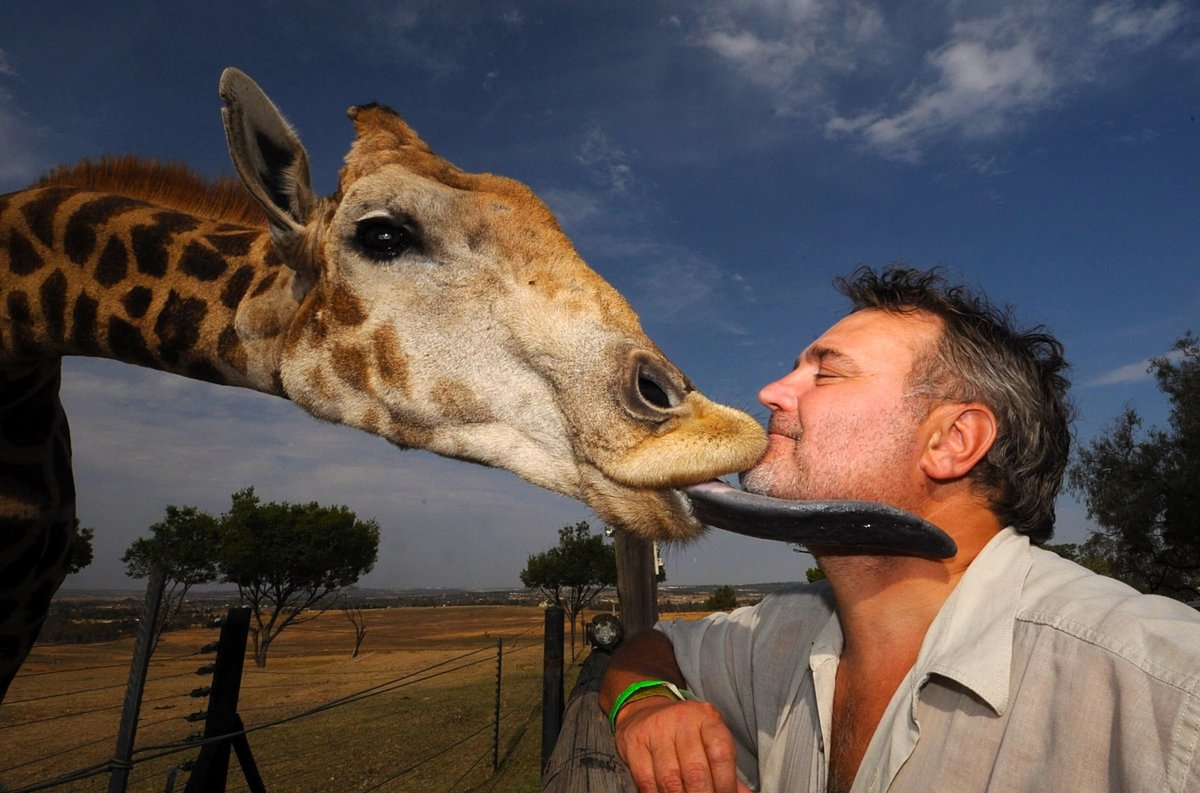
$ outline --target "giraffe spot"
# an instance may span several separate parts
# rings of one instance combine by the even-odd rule
[[[123,196],[109,195],[92,201],[77,209],[68,221],[64,235],[64,249],[71,261],[82,266],[94,251],[97,241],[95,229],[117,215],[133,207],[140,206],[140,202]]]
[[[231,326],[227,326],[221,333],[218,339],[217,351],[220,359],[238,371],[244,374],[247,369],[247,355],[236,330]]]
[[[478,423],[487,423],[495,420],[494,415],[489,407],[472,392],[466,384],[459,380],[447,378],[441,378],[431,393],[432,400],[438,407],[444,416],[461,424]]]
[[[205,239],[213,248],[226,257],[243,257],[248,255],[254,241],[260,236],[260,232],[254,231],[239,230],[231,233],[205,235]]]
[[[14,349],[28,351],[36,350],[37,342],[32,333],[33,319],[33,314],[28,296],[24,291],[15,290],[9,293],[6,303]]]
[[[278,270],[271,270],[255,287],[251,296],[256,297],[260,296],[270,289],[274,283],[278,274]]]
[[[107,335],[109,349],[115,358],[135,365],[151,367],[157,362],[155,356],[151,353],[141,332],[137,327],[118,317],[110,317],[108,322]]]
[[[408,377],[409,373],[408,360],[395,333],[389,327],[381,326],[373,333],[372,342],[376,368],[380,378],[389,385],[398,389],[405,394],[409,393]]]
[[[72,312],[72,323],[71,342],[76,352],[83,354],[96,354],[100,352],[100,346],[97,339],[97,329],[96,325],[98,309],[98,302],[84,293],[76,299]]]
[[[248,265],[243,265],[230,278],[223,289],[221,295],[222,304],[231,309],[236,308],[242,300],[254,278],[254,268]]]
[[[102,286],[110,287],[122,281],[126,277],[128,269],[128,253],[124,245],[116,236],[110,237],[101,255],[92,277]]]
[[[308,371],[307,382],[320,399],[326,402],[331,402],[337,397],[334,391],[331,387],[321,368],[314,366]]]
[[[221,371],[217,369],[214,365],[206,361],[195,361],[188,364],[184,373],[190,379],[198,380],[220,384],[226,384],[227,380]]]
[[[367,357],[361,349],[348,345],[336,345],[333,350],[332,360],[334,371],[343,382],[358,391],[367,391],[369,374]]]
[[[136,226],[131,231],[131,239],[134,256],[139,272],[152,277],[161,278],[166,274],[169,259],[167,251],[164,245],[164,239],[155,227],[145,226]]]
[[[161,277],[166,274],[169,258],[167,249],[175,235],[195,229],[199,222],[193,217],[178,212],[158,212],[153,217],[153,224],[135,226],[131,231],[133,254],[140,272],[153,277]]]
[[[354,327],[364,323],[366,315],[358,298],[348,291],[343,289],[334,289],[329,297],[328,304],[334,321],[340,325]]]
[[[67,282],[64,274],[60,270],[56,270],[44,280],[39,290],[43,316],[45,320],[48,332],[52,341],[60,343],[64,340],[65,332],[67,297]]]
[[[44,246],[48,248],[53,247],[54,237],[54,220],[63,201],[74,192],[68,188],[58,187],[39,191],[38,197],[28,202],[21,207],[21,211],[30,229]]]
[[[160,342],[159,350],[163,360],[173,364],[177,362],[181,354],[192,349],[198,340],[201,324],[207,312],[207,307],[204,301],[197,298],[182,298],[175,290],[171,290],[166,301],[155,322],[155,332]]]
[[[365,413],[360,422],[361,428],[370,433],[376,435],[380,434],[382,418],[378,410],[371,408]]]
[[[148,288],[143,286],[138,286],[129,290],[124,297],[123,304],[127,315],[132,318],[142,318],[148,310],[154,293]]]
[[[28,238],[14,230],[10,235],[8,249],[10,271],[16,275],[23,276],[30,274],[45,266],[45,262]]]
[[[185,273],[201,281],[207,282],[215,280],[222,276],[228,268],[225,260],[220,254],[195,242],[190,242],[185,248],[178,267]]]

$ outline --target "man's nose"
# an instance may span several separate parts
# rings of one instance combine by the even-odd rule
[[[758,396],[761,403],[773,411],[796,412],[797,396],[794,386],[791,382],[794,372],[786,376],[768,384],[761,389]]]

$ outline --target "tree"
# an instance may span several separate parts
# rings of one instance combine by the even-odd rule
[[[262,503],[250,487],[233,494],[231,509],[221,517],[219,567],[224,580],[237,585],[242,603],[251,607],[254,656],[257,666],[265,667],[269,646],[286,627],[311,620],[323,612],[330,598],[371,570],[377,558],[380,529],[374,520],[362,521],[346,506],[323,506],[318,504]],[[309,609],[317,612],[304,616]]]
[[[355,632],[355,643],[352,658],[357,658],[362,644],[365,638],[366,628],[365,617],[361,602],[352,600],[344,594],[341,601],[341,609],[354,628]]]
[[[822,569],[818,567],[806,568],[806,579],[808,583],[813,583],[827,579]]]
[[[82,527],[79,519],[75,518],[70,544],[68,563],[68,574],[74,574],[85,568],[93,561],[94,555],[93,547],[94,529],[89,527]]]
[[[582,521],[572,526],[560,528],[558,545],[546,551],[529,556],[526,567],[519,575],[525,587],[539,590],[552,602],[563,609],[571,626],[571,642],[572,660],[576,654],[576,623],[583,611],[603,591],[617,583],[617,571],[615,551],[611,545],[605,543],[603,534],[592,535],[588,522]]]
[[[737,608],[738,604],[736,592],[732,585],[723,585],[716,588],[713,593],[705,602],[704,607],[712,611],[728,611]]]
[[[1068,472],[1069,489],[1083,497],[1088,515],[1100,527],[1084,545],[1087,554],[1108,564],[1112,574],[1140,590],[1190,600],[1200,597],[1200,533],[1197,529],[1197,517],[1200,513],[1200,344],[1190,332],[1175,343],[1173,354],[1152,360],[1149,370],[1170,402],[1170,425],[1167,430],[1153,428],[1141,433],[1142,419],[1132,407],[1127,407],[1108,430],[1079,451]]]
[[[151,643],[151,653],[156,648],[162,636],[181,611],[187,593],[193,586],[217,580],[218,522],[213,516],[192,506],[177,507],[168,504],[163,520],[149,527],[150,536],[137,538],[125,552],[121,559],[129,576],[136,579],[146,579],[155,567],[164,569],[165,581],[163,604]]]

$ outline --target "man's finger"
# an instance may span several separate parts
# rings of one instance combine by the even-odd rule
[[[732,793],[743,788],[737,781],[737,762],[736,751],[731,734],[725,724],[717,719],[701,725],[700,735],[714,791],[718,793]]]

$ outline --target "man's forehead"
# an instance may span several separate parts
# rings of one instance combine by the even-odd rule
[[[838,358],[853,360],[878,356],[885,358],[903,354],[909,357],[937,337],[943,324],[937,317],[921,312],[900,314],[874,309],[862,309],[844,317],[828,329],[801,354],[801,358],[820,359]]]

